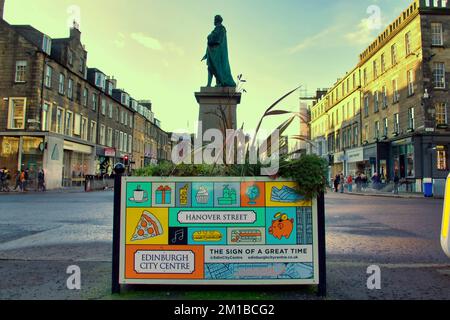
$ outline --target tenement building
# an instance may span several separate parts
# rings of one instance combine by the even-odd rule
[[[145,112],[146,108],[130,97],[126,91],[116,88],[117,84],[115,79],[109,77],[99,69],[87,67],[87,53],[81,42],[81,34],[76,25],[70,30],[70,37],[62,39],[54,39],[30,26],[10,25],[0,16],[0,167],[6,167],[14,174],[18,171],[28,169],[31,189],[35,184],[38,170],[43,169],[46,175],[47,188],[52,189],[66,186],[81,185],[87,175],[100,175],[111,174],[115,163],[129,160],[131,169],[142,166],[143,137],[141,133],[146,133],[147,122],[155,122],[152,116]],[[135,120],[136,113],[145,115],[143,119]],[[158,147],[170,149],[169,141],[164,141],[167,145]],[[166,154],[154,161],[169,159]],[[139,147],[133,148],[133,143],[138,143]],[[134,140],[134,134],[138,134],[138,139]],[[160,137],[155,133],[155,141]],[[151,124],[156,128],[158,124]]]
[[[335,163],[341,159],[343,163],[342,170],[344,174],[364,173],[369,176],[378,173],[384,181],[390,181],[396,175],[405,182],[404,188],[408,187],[410,191],[420,192],[425,178],[433,179],[436,194],[442,193],[443,184],[448,173],[448,150],[450,146],[450,129],[448,125],[448,108],[450,101],[448,77],[450,62],[450,1],[428,1],[416,0],[404,12],[383,31],[361,55],[355,70],[360,76],[360,106],[359,115],[360,133],[358,147],[346,144],[342,128],[339,135],[341,149],[329,144],[330,164],[334,174],[342,168]],[[331,129],[337,122],[333,122],[332,107],[322,109],[320,100],[312,109],[313,119],[311,123],[314,140],[327,139],[336,141],[337,133]],[[333,93],[340,84],[336,84],[326,95],[332,106]],[[320,127],[321,122],[328,123],[328,130],[318,130],[315,134],[314,127]],[[356,162],[356,166],[351,163]]]

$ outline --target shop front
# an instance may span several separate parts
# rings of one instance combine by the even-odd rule
[[[363,172],[368,178],[372,177],[374,173],[378,171],[377,164],[377,144],[370,144],[372,145],[368,145],[363,148]]]
[[[343,173],[344,175],[344,162],[345,156],[344,152],[339,152],[334,154],[334,161],[333,165],[331,169],[332,176],[333,178],[337,175]]]
[[[44,137],[24,136],[0,136],[0,167],[5,168],[9,171],[11,179],[9,182],[10,186],[14,187],[15,183],[15,179],[18,171],[24,170],[28,170],[28,176],[27,189],[34,190],[37,188],[37,178],[39,170],[43,169],[43,161],[45,145]]]
[[[415,160],[414,162],[415,154],[415,149],[412,137],[406,139],[404,139],[391,142],[392,166],[391,175],[393,176],[398,175],[400,179],[415,179]]]
[[[65,187],[77,186],[81,186],[85,180],[85,176],[94,174],[94,159],[93,146],[85,145],[65,140],[64,145],[63,168],[62,167],[63,174],[62,185]]]
[[[362,148],[354,148],[356,149],[352,149],[346,150],[346,175],[358,176],[356,175],[359,173],[364,173],[365,171],[364,153],[364,149]]]
[[[110,176],[112,175],[116,159],[116,149],[114,148],[109,148],[97,147],[96,150],[97,159],[96,162],[96,174],[103,176],[107,175]]]

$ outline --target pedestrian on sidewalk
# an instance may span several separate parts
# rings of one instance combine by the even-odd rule
[[[10,180],[10,176],[9,172],[5,166],[0,172],[0,181],[1,187],[0,191],[9,192],[10,192],[10,190],[8,180]]]
[[[395,172],[394,181],[394,191],[393,189],[394,194],[399,194],[399,185],[400,179],[397,172]]]
[[[339,178],[340,184],[340,193],[344,193],[344,189],[345,179],[344,175],[341,172],[340,176],[340,180]]]
[[[25,186],[26,188],[26,177],[25,170],[22,169],[20,174],[19,177],[20,182],[19,187],[21,192],[22,192],[26,191]]]
[[[347,179],[347,186],[348,192],[352,193],[350,192],[352,192],[353,178],[351,174],[350,174]]]
[[[337,194],[338,191],[338,189],[340,182],[340,176],[341,175],[337,174],[334,179],[334,190]]]
[[[356,185],[357,189],[357,192],[361,192],[362,190],[362,176],[360,172],[359,171],[358,175],[355,180]]]
[[[45,180],[45,175],[43,170],[42,167],[39,171],[38,176],[38,191],[41,191],[41,189],[44,193],[46,191]]]

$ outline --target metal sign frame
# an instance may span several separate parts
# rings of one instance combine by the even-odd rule
[[[114,221],[113,248],[113,259],[112,292],[116,293],[120,292],[120,285],[134,284],[147,285],[193,285],[224,286],[245,285],[250,286],[259,285],[317,285],[319,290],[319,295],[326,295],[325,244],[324,199],[322,194],[316,199],[312,199],[312,220],[313,234],[312,255],[313,275],[312,279],[252,279],[238,280],[192,279],[133,279],[125,277],[126,253],[126,226],[126,215],[127,183],[153,183],[164,184],[181,182],[186,183],[210,183],[214,182],[225,183],[243,183],[258,182],[281,183],[285,182],[292,183],[290,180],[280,179],[275,180],[261,177],[122,177],[117,174],[115,184]],[[263,211],[266,216],[266,203]],[[216,208],[213,212],[217,211],[220,212],[220,208]],[[239,205],[236,209],[243,209]],[[206,210],[211,210],[211,207],[207,207]],[[224,248],[230,245],[224,244]],[[270,245],[264,244],[264,248]],[[159,246],[155,244],[155,250]],[[276,263],[271,261],[265,263]],[[203,245],[205,248],[210,246]]]

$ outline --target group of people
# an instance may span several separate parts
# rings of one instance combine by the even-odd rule
[[[13,178],[12,177],[8,169],[5,167],[0,170],[0,192],[6,192],[17,191],[24,192],[28,191],[28,185],[30,181],[30,171],[27,167],[27,169],[18,170],[14,176],[15,185],[13,189],[11,190],[9,181]],[[44,169],[40,169],[37,176],[37,191],[46,191],[45,178],[45,174],[43,170]]]
[[[369,180],[367,175],[363,173],[359,172],[354,179],[352,175],[348,175],[346,178],[342,173],[338,173],[333,179],[334,192],[344,193],[346,188],[348,192],[353,192],[353,184],[356,184],[356,192],[361,192],[365,190],[369,187]],[[371,187],[376,190],[380,190],[387,179],[381,176],[377,173],[374,173],[370,180],[371,180]],[[400,179],[396,172],[392,181],[394,186],[392,193],[398,194],[399,191]]]

